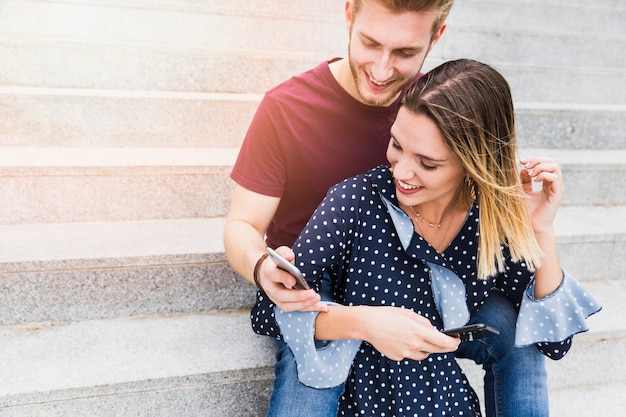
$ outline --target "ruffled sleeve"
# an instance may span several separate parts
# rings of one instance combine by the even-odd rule
[[[535,282],[531,282],[524,294],[520,308],[517,322],[515,344],[519,346],[541,343],[561,342],[578,333],[588,331],[588,326],[586,320],[589,316],[601,310],[601,306],[594,298],[579,282],[564,271],[563,281],[557,290],[544,298],[538,299],[534,298]]]
[[[320,312],[302,312],[298,311],[286,313],[276,306],[275,311],[275,317],[285,341],[291,349],[297,364],[298,379],[303,384],[317,389],[335,387],[345,382],[350,371],[353,360],[361,344],[362,340],[336,340],[316,343],[314,338],[316,317]],[[330,305],[338,305],[332,302],[326,302]]]

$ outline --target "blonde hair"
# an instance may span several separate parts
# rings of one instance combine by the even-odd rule
[[[453,5],[453,0],[367,0],[368,1],[374,1],[388,9],[397,12],[407,11],[422,12],[435,12],[437,17],[434,22],[431,30],[433,35],[438,31],[445,21]],[[356,17],[363,4],[366,0],[354,0],[354,5],[353,14]]]
[[[528,269],[532,271],[541,263],[541,251],[534,234],[517,166],[517,147],[514,126],[514,110],[509,85],[501,74],[490,66],[472,60],[463,59],[444,63],[419,79],[403,98],[402,106],[416,113],[428,116],[437,124],[447,144],[460,159],[467,175],[461,199],[466,208],[476,199],[480,212],[479,218],[478,277],[484,279],[505,270],[502,246],[507,245],[513,261],[525,261]]]

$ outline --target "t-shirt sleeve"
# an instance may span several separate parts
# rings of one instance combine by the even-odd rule
[[[231,179],[243,187],[257,193],[274,197],[281,197],[283,192],[286,181],[285,156],[279,136],[284,133],[281,120],[283,115],[279,108],[270,96],[266,95],[261,102],[251,122],[239,152],[236,162],[230,175]]]

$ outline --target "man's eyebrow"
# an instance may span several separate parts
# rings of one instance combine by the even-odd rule
[[[360,36],[365,39],[375,43],[378,43],[374,38],[365,33],[361,31],[359,31],[359,36]]]

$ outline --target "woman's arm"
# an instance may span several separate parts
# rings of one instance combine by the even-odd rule
[[[530,158],[521,161],[525,168],[521,173],[522,184],[527,195],[531,220],[536,239],[542,251],[542,263],[536,270],[533,285],[529,287],[521,303],[516,329],[516,345],[526,345],[534,343],[543,354],[554,359],[561,359],[571,348],[571,337],[576,334],[588,330],[585,318],[601,309],[600,304],[573,278],[564,272],[558,259],[556,235],[553,224],[563,192],[563,182],[561,169],[556,161],[548,158]],[[536,192],[532,190],[532,182],[542,182],[542,188]]]
[[[535,272],[535,298],[540,299],[548,296],[556,291],[561,284],[563,279],[563,272],[558,257],[557,250],[556,237],[555,233],[547,233],[549,234],[536,235],[538,243],[541,248],[543,253],[541,266],[538,267]]]
[[[411,310],[395,307],[373,306],[346,306],[332,305],[327,312],[320,313],[317,317],[315,332],[315,338],[319,340],[366,340],[380,352],[392,360],[400,360],[406,358],[421,360],[433,353],[451,352],[456,350],[460,342],[458,338],[448,336],[435,329],[428,319],[415,313]]]
[[[525,166],[521,173],[522,184],[526,193],[532,225],[538,243],[543,253],[542,264],[537,269],[535,275],[535,298],[540,299],[552,294],[561,284],[563,275],[557,252],[556,236],[553,226],[554,221],[563,193],[563,182],[562,173],[559,165],[555,160],[548,158],[529,158],[520,161]],[[542,182],[541,190],[533,191],[532,182]]]

